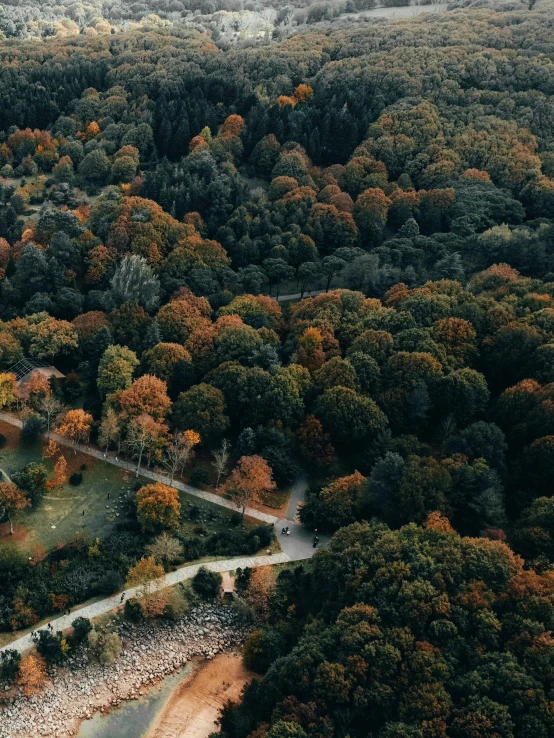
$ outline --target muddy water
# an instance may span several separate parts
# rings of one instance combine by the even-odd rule
[[[178,672],[167,677],[158,685],[150,689],[147,695],[136,701],[126,702],[106,716],[96,713],[92,719],[84,721],[76,738],[141,738],[146,735],[153,722],[177,686],[189,679],[193,669],[192,664],[188,664]]]

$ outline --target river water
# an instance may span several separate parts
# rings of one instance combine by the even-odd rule
[[[167,677],[158,685],[150,689],[147,695],[140,699],[126,702],[107,715],[95,714],[92,719],[84,721],[76,738],[143,738],[147,733],[154,720],[180,681],[190,676],[193,669],[192,664],[189,663],[178,672]]]

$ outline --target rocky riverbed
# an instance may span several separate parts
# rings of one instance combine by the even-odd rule
[[[21,691],[0,696],[0,738],[67,738],[76,734],[81,721],[90,717],[97,711],[107,712],[127,700],[136,700],[146,693],[148,687],[183,666],[194,657],[213,658],[216,654],[231,650],[243,641],[248,631],[248,625],[230,608],[219,605],[204,605],[194,609],[185,617],[177,621],[148,623],[136,625],[123,621],[116,623],[115,630],[123,640],[120,658],[113,665],[103,665],[89,659],[84,652],[69,659],[66,667],[51,668],[49,681],[42,691],[30,697],[23,695]]]

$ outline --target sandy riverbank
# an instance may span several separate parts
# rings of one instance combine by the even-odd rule
[[[216,730],[216,721],[223,706],[228,700],[237,700],[245,683],[256,676],[244,667],[240,653],[238,652],[221,654],[211,661],[204,661],[197,663],[191,676],[185,679],[177,686],[152,724],[146,738],[206,738]]]
[[[199,606],[180,620],[148,622],[134,625],[122,620],[114,626],[122,639],[121,657],[112,665],[103,665],[83,651],[70,658],[64,667],[53,667],[50,672],[50,680],[40,692],[26,698],[18,687],[0,696],[0,738],[69,738],[78,732],[82,722],[92,718],[95,713],[114,713],[127,702],[139,701],[147,695],[151,686],[160,684],[165,677],[178,671],[193,660],[206,658],[208,663],[222,653],[237,650],[249,629],[233,609],[213,603]],[[149,729],[150,721],[146,715],[142,724],[132,737],[145,733]]]

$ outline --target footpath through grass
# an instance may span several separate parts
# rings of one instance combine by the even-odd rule
[[[104,538],[121,523],[130,523],[134,521],[134,500],[137,484],[149,484],[151,480],[144,479],[111,464],[82,453],[75,454],[71,448],[63,447],[62,451],[67,461],[70,473],[80,470],[84,479],[79,486],[72,486],[69,482],[48,492],[37,507],[26,512],[19,518],[14,526],[14,536],[9,535],[9,523],[0,524],[0,545],[14,545],[31,557],[39,547],[46,552],[71,541],[79,534],[83,534],[92,540],[96,537]],[[182,509],[181,531],[185,534],[207,536],[230,528],[233,512],[197,498],[184,492],[179,492]],[[53,465],[51,460],[42,458],[42,442],[29,446],[20,443],[20,429],[0,421],[0,431],[7,439],[7,443],[0,451],[0,466],[10,477],[30,462],[43,462],[51,474]],[[260,522],[244,520],[245,529],[258,526]]]

